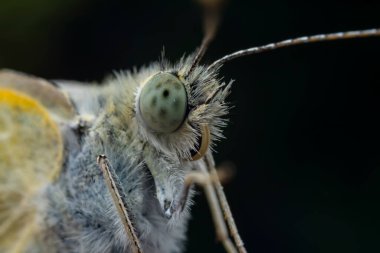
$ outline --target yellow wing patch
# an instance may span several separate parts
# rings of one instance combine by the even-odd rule
[[[35,77],[25,74],[11,70],[4,69],[0,69],[0,88],[11,89],[24,94],[28,95],[32,97],[44,106],[55,119],[62,121],[73,119],[76,115],[75,110],[69,98],[64,93],[47,81],[41,78]]]
[[[5,88],[0,88],[0,252],[24,252],[30,246],[30,241],[38,232],[38,225],[36,221],[36,213],[39,206],[38,197],[43,186],[52,181],[61,169],[63,152],[63,145],[60,130],[47,111],[39,102],[24,94]]]

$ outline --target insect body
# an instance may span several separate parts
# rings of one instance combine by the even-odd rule
[[[120,190],[121,200],[126,205],[142,244],[142,249],[147,252],[177,252],[181,250],[187,221],[189,216],[187,211],[192,193],[191,189],[183,196],[180,191],[185,188],[184,181],[186,174],[199,169],[204,161],[192,159],[192,153],[197,153],[199,149],[197,140],[202,139],[202,125],[206,125],[212,134],[209,141],[213,141],[221,135],[220,128],[223,124],[222,116],[228,112],[224,101],[230,86],[223,86],[216,78],[216,73],[199,67],[185,79],[179,74],[187,71],[191,57],[174,66],[155,64],[134,74],[128,72],[119,74],[99,89],[58,83],[71,99],[73,109],[84,114],[67,121],[60,118],[56,121],[61,125],[62,135],[65,149],[62,167],[58,178],[54,183],[47,185],[43,193],[44,207],[35,214],[39,221],[37,229],[44,239],[40,246],[32,246],[33,250],[55,249],[60,252],[123,252],[128,249],[130,242],[105,183],[102,173],[95,160],[98,155],[105,154],[112,168],[117,186]],[[22,78],[15,73],[2,71],[2,84],[12,82],[12,78]],[[5,122],[9,125],[3,132],[12,134],[11,129],[15,121]],[[36,166],[51,168],[42,162],[37,162]],[[4,147],[10,139],[6,135],[3,139]],[[12,163],[2,165],[6,168],[16,166]],[[85,112],[89,114],[90,120],[86,121]],[[6,99],[9,95],[4,91],[2,95]],[[4,107],[9,103],[4,99]],[[27,244],[22,250],[29,249]],[[32,200],[22,199],[27,202]]]
[[[182,252],[193,192],[190,184],[196,182],[205,186],[205,191],[211,203],[221,202],[226,218],[234,231],[230,216],[224,205],[226,201],[216,178],[211,152],[216,140],[222,137],[221,128],[226,124],[225,119],[228,109],[225,100],[230,90],[231,83],[224,83],[219,75],[221,64],[235,57],[284,45],[354,36],[379,35],[379,30],[372,30],[304,38],[247,50],[237,54],[228,55],[210,66],[201,66],[199,62],[212,37],[207,36],[198,52],[172,65],[163,60],[134,72],[121,72],[106,80],[102,86],[93,86],[61,81],[51,84],[39,79],[10,71],[3,71],[0,75],[0,102],[2,107],[0,137],[4,163],[0,167],[2,198],[0,204],[0,251],[19,252],[27,251],[44,252]],[[234,253],[235,247],[226,237],[226,227],[220,226],[217,234],[227,250]],[[236,230],[232,235],[239,251],[245,251]],[[33,146],[20,144],[41,141],[38,150]],[[19,218],[24,217],[32,225],[24,227]],[[217,208],[213,212],[216,221],[222,215]],[[28,157],[20,159],[16,150],[20,150]],[[210,23],[208,34],[213,34],[215,24]],[[22,238],[15,244],[15,238]],[[19,129],[13,125],[24,127]]]

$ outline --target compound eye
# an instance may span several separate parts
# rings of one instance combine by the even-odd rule
[[[175,76],[169,73],[159,73],[150,78],[144,86],[141,91],[138,104],[140,116],[146,125],[148,127],[155,132],[162,133],[171,133],[178,129],[184,121],[186,115],[187,101],[187,94],[183,83]]]

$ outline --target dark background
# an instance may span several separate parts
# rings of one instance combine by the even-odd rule
[[[227,64],[222,70],[222,76],[236,81],[229,100],[235,107],[231,110],[229,127],[225,130],[226,138],[217,147],[216,162],[231,161],[237,166],[235,177],[225,188],[237,224],[249,252],[380,252],[380,137],[379,110],[380,82],[379,78],[380,38],[372,38],[298,46],[236,60]],[[0,5],[0,67],[10,68],[47,78],[74,79],[84,81],[100,80],[111,71],[141,66],[157,59],[164,45],[169,59],[176,60],[184,54],[192,52],[201,40],[201,13],[194,1],[164,1],[72,0],[60,1],[42,0],[28,1],[1,0]],[[371,0],[341,1],[229,1],[217,38],[204,59],[205,64],[235,50],[301,35],[380,27],[380,1]],[[189,231],[188,252],[223,252],[222,246],[216,243],[210,215],[203,195],[198,195]]]

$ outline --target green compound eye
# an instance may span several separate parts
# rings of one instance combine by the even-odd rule
[[[170,133],[178,129],[183,122],[186,115],[187,101],[187,94],[183,83],[175,76],[169,73],[160,73],[150,78],[142,89],[140,95],[138,104],[141,117],[146,125],[152,130],[159,133]]]

